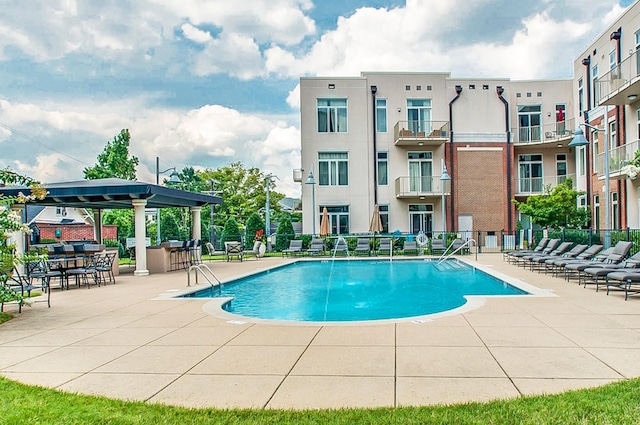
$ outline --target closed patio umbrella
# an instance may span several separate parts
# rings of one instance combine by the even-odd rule
[[[370,224],[369,231],[375,233],[380,233],[384,230],[383,229],[381,218],[379,212],[379,208],[377,204],[375,204],[373,213],[372,218]]]
[[[326,207],[324,207],[323,210],[320,227],[320,236],[327,236],[331,234],[330,224],[329,220],[328,211]]]

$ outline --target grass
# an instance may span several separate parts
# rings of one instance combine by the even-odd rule
[[[51,423],[78,424],[224,424],[404,424],[614,424],[636,424],[640,422],[640,379],[627,380],[592,389],[573,391],[553,396],[535,396],[484,403],[473,403],[448,406],[294,411],[290,410],[236,410],[194,409],[139,402],[127,402],[100,397],[71,394],[18,383],[0,377],[0,392],[2,399],[0,406],[0,421],[4,424],[47,424]]]
[[[12,314],[4,312],[0,312],[0,324],[6,322],[14,317]]]

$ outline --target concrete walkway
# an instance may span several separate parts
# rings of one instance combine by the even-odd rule
[[[556,393],[573,388],[590,387],[640,375],[640,326],[640,296],[625,301],[622,293],[605,293],[505,264],[500,254],[480,254],[478,263],[558,295],[549,297],[487,298],[483,306],[463,313],[424,320],[378,324],[330,326],[262,323],[211,316],[202,309],[209,299],[156,299],[186,289],[186,272],[178,272],[140,277],[122,273],[115,285],[52,292],[52,308],[41,302],[25,309],[16,318],[0,326],[0,374],[11,379],[72,392],[104,395],[109,397],[195,407],[320,408],[422,405],[511,398],[526,394]],[[257,261],[209,263],[223,280],[291,260],[272,258]]]

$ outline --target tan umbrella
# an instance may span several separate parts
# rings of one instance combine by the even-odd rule
[[[384,230],[383,229],[381,218],[379,212],[379,208],[377,204],[375,204],[373,213],[372,218],[370,224],[369,231],[375,233],[380,233]]]
[[[329,220],[328,211],[326,207],[324,207],[323,210],[320,227],[320,236],[327,236],[331,234],[330,224]]]

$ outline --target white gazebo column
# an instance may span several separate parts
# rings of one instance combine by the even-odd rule
[[[201,235],[201,211],[202,207],[191,207],[192,229],[192,239],[197,240],[201,240],[202,236]]]
[[[102,210],[100,209],[94,209],[93,213],[94,217],[94,238],[97,242],[98,244],[102,244],[103,242],[102,227]]]
[[[202,237],[201,232],[201,207],[191,207],[192,229],[192,239],[197,240],[201,240]],[[196,258],[201,258],[202,251],[202,242],[199,247],[197,245],[193,247],[198,250]]]
[[[147,204],[147,200],[141,200],[137,199],[132,201],[135,213],[135,230],[134,228],[135,236],[135,244],[136,268],[134,272],[134,276],[144,276],[149,275],[149,271],[147,268],[146,243],[146,225],[145,208]]]
[[[15,243],[15,253],[18,258],[22,256],[25,252],[25,234],[20,231],[14,231],[11,235],[9,243]],[[24,214],[25,204],[11,204],[11,210],[17,214],[22,218]],[[24,272],[22,267],[19,263],[15,265],[18,267],[20,273]]]

